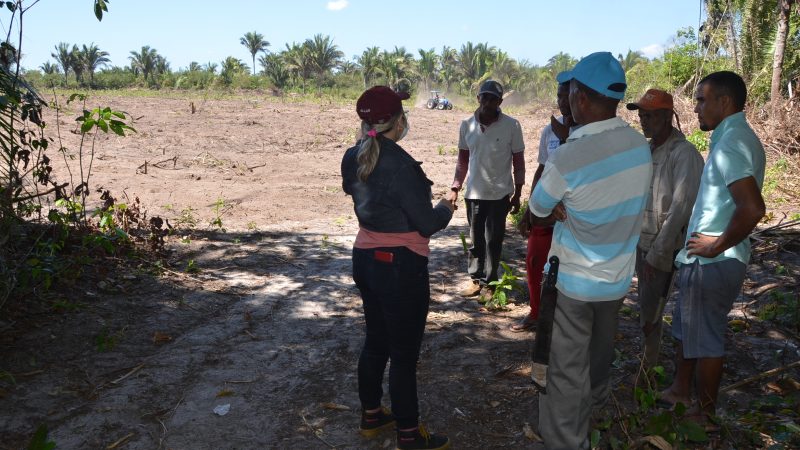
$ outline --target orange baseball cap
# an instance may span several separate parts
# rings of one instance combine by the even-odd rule
[[[668,93],[662,90],[654,89],[649,89],[637,103],[628,103],[626,106],[628,110],[635,110],[639,109],[652,110],[663,109],[674,110],[673,97]]]

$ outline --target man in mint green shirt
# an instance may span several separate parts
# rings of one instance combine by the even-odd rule
[[[702,131],[713,131],[708,159],[703,172],[697,197],[688,226],[686,244],[675,259],[679,271],[678,286],[679,292],[675,307],[672,331],[678,342],[676,354],[677,373],[672,385],[661,394],[662,400],[671,403],[681,402],[690,406],[690,390],[694,376],[697,403],[689,411],[689,417],[703,425],[714,426],[708,419],[715,415],[717,398],[724,360],[724,340],[728,314],[741,289],[750,255],[749,235],[766,212],[761,192],[764,177],[765,157],[763,146],[747,122],[743,111],[747,93],[744,81],[734,72],[723,71],[710,74],[701,80],[697,87],[695,108]]]

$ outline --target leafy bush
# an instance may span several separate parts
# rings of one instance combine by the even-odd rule
[[[193,70],[178,73],[176,81],[174,85],[175,89],[207,89],[213,85],[215,78],[214,74],[205,70]]]
[[[498,280],[490,282],[489,285],[493,290],[491,297],[486,303],[487,308],[503,308],[507,305],[508,299],[508,295],[515,290],[519,292],[523,291],[519,283],[519,278],[515,275],[510,267],[506,263],[501,261],[500,263],[503,270],[503,276]]]
[[[95,87],[99,89],[118,89],[130,87],[136,85],[136,75],[128,68],[113,67],[109,69],[104,69],[94,75]]]
[[[709,150],[709,139],[707,134],[701,130],[697,129],[695,131],[686,136],[687,140],[695,146],[699,152],[704,153]]]
[[[773,197],[773,196],[781,182],[784,175],[787,171],[789,165],[786,159],[780,158],[773,163],[773,164],[766,168],[764,182],[762,192],[765,197]],[[775,201],[780,199],[771,199]]]

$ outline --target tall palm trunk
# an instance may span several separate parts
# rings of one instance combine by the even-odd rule
[[[770,93],[773,114],[777,113],[777,109],[779,105],[781,97],[780,92],[783,63],[786,42],[789,29],[789,19],[792,5],[795,0],[778,0],[778,26],[773,63],[771,86],[771,95]]]
[[[742,73],[742,63],[738,45],[737,32],[735,26],[733,7],[730,0],[727,0],[727,8],[729,12],[727,23],[727,48],[732,54],[734,60],[737,73]]]

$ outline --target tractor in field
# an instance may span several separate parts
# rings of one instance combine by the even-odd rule
[[[426,104],[428,109],[449,110],[453,108],[453,104],[446,98],[440,95],[440,91],[435,90],[430,91],[430,96]]]

